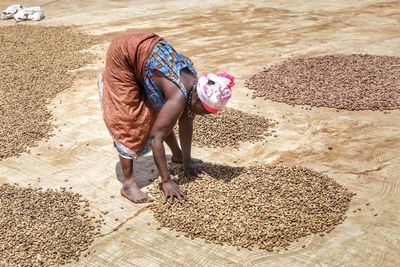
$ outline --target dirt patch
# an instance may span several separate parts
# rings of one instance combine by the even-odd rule
[[[270,251],[276,248],[285,247],[302,237],[312,234],[329,232],[338,224],[343,222],[353,194],[329,177],[305,168],[299,167],[269,166],[265,165],[250,167],[232,167],[205,163],[202,167],[205,173],[195,180],[184,177],[182,168],[176,167],[171,169],[171,173],[182,190],[187,192],[190,200],[184,203],[163,204],[163,195],[160,189],[155,187],[151,191],[156,200],[152,207],[155,217],[163,227],[168,227],[185,233],[185,236],[193,238],[198,237],[203,238],[208,242],[248,248],[256,247]]]
[[[255,75],[246,81],[246,86],[255,91],[253,97],[261,97],[275,101],[291,104],[306,105],[352,110],[391,110],[400,108],[400,57],[390,56],[354,55],[331,55],[287,60],[280,64],[272,66],[260,73]]]
[[[193,138],[193,144],[200,147],[238,147],[240,142],[248,142],[255,143],[263,140],[272,134],[267,131],[277,123],[273,120],[270,120],[262,116],[245,113],[235,109],[229,108],[224,108],[217,114],[201,116],[197,116],[194,123]],[[175,134],[178,136],[177,128],[175,128]]]
[[[28,147],[34,146],[40,140],[48,137],[54,126],[51,123],[52,116],[45,106],[59,92],[72,86],[73,76],[69,71],[85,66],[92,58],[91,54],[78,52],[89,47],[94,43],[92,38],[77,31],[70,27],[45,27],[21,25],[16,26],[0,27],[0,61],[0,100],[0,160],[11,156],[15,156],[26,151]]]
[[[78,194],[63,190],[52,190],[42,191],[38,189],[24,188],[8,184],[2,184],[0,190],[0,266],[51,266],[68,263],[74,260],[79,260],[80,255],[89,248],[99,230],[100,222],[94,215],[90,215],[89,203]]]

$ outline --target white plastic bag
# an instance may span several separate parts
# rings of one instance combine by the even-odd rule
[[[35,21],[39,21],[43,19],[44,17],[44,13],[43,9],[39,6],[36,6],[32,7],[24,8],[18,11],[14,16],[14,18],[17,22],[22,21],[31,20]]]
[[[2,12],[1,17],[2,20],[9,19],[15,18],[14,17],[14,16],[19,10],[23,9],[23,6],[19,4],[15,4],[8,7]]]

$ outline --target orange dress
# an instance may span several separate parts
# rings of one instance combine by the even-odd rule
[[[147,58],[154,46],[163,39],[154,33],[144,31],[123,34],[112,41],[107,51],[106,64],[105,70],[102,75],[103,81],[102,104],[104,121],[111,135],[120,143],[134,152],[134,157],[138,156],[145,146],[149,137],[152,126],[155,120],[156,115],[147,99],[144,89],[143,70]]]

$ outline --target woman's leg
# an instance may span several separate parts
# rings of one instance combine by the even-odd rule
[[[183,157],[182,152],[179,146],[175,135],[173,131],[172,131],[170,135],[165,139],[165,141],[171,150],[172,154],[172,159],[171,159],[173,163],[183,163]]]
[[[135,203],[144,203],[152,201],[150,197],[139,189],[135,180],[133,176],[133,159],[126,158],[119,156],[120,164],[122,169],[124,178],[122,183],[123,185],[121,191],[121,195],[122,195],[131,201]],[[102,103],[103,91],[103,78],[101,73],[98,78],[98,85],[99,97],[102,111],[103,109]],[[118,153],[120,153],[117,146],[114,141],[114,144],[117,148]]]
[[[133,159],[129,159],[122,157],[119,154],[119,158],[121,165],[122,169],[124,178],[123,185],[121,190],[121,194],[128,199],[135,203],[144,203],[152,201],[152,199],[145,193],[141,191],[138,187],[134,177],[133,176]]]

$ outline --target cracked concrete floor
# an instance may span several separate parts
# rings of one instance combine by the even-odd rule
[[[323,108],[304,109],[274,102],[250,98],[251,92],[244,87],[244,80],[264,67],[290,57],[344,53],[366,53],[380,55],[400,55],[400,1],[304,1],[300,4],[296,1],[232,1],[217,2],[208,0],[200,1],[95,1],[60,0],[39,2],[25,1],[25,5],[42,5],[46,13],[46,19],[36,25],[76,25],[83,31],[97,36],[99,44],[90,49],[99,56],[94,63],[81,70],[75,71],[76,80],[72,88],[60,93],[53,103],[64,102],[56,108],[49,106],[61,128],[51,139],[18,158],[9,158],[0,162],[0,182],[17,181],[21,184],[54,188],[65,185],[64,179],[69,178],[67,184],[90,200],[95,210],[108,212],[102,234],[91,247],[93,254],[72,265],[77,266],[342,266],[400,266],[400,211],[399,179],[400,173],[400,111],[392,111],[388,114],[368,111],[352,112]],[[325,236],[310,236],[291,246],[288,251],[274,252],[239,250],[226,246],[211,245],[197,239],[191,240],[164,229],[157,231],[157,225],[146,205],[134,205],[119,196],[120,185],[116,178],[117,158],[102,120],[97,97],[96,75],[103,70],[105,53],[109,41],[118,33],[137,28],[151,29],[163,36],[179,50],[191,57],[200,72],[226,70],[235,74],[237,78],[235,94],[229,105],[240,110],[263,115],[280,122],[275,128],[277,137],[268,139],[267,144],[242,144],[239,150],[229,149],[220,150],[194,148],[193,156],[209,161],[228,164],[250,165],[256,162],[302,165],[327,174],[356,193],[344,223]],[[136,174],[142,186],[146,186],[157,177],[151,154],[140,159],[136,164]],[[0,6],[5,7],[13,2],[0,0]],[[1,21],[0,25],[11,25],[13,21]],[[359,208],[363,210],[352,213]]]

